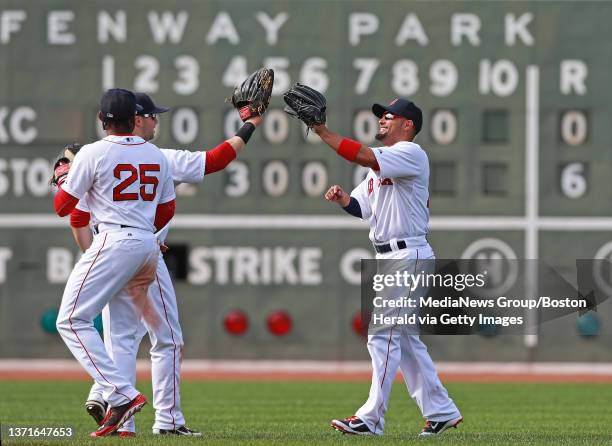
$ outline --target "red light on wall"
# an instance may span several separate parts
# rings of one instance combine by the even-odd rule
[[[355,333],[360,336],[366,336],[367,334],[368,329],[367,325],[364,327],[362,327],[362,318],[361,311],[359,311],[354,314],[352,321],[352,327]]]
[[[274,311],[268,315],[267,320],[268,330],[273,334],[277,336],[281,336],[285,335],[290,331],[292,326],[292,322],[291,318],[287,312],[280,310],[276,310],[278,311]]]
[[[246,332],[248,328],[248,318],[242,311],[238,310],[232,310],[225,315],[224,322],[225,330],[230,334],[238,336]]]

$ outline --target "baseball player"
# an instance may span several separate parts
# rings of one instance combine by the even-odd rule
[[[135,113],[140,108],[133,93],[122,89],[110,89],[101,98],[99,117],[107,134],[105,138],[83,147],[77,154],[72,163],[59,166],[55,169],[54,178],[59,188],[54,198],[54,206],[58,216],[67,216],[74,210],[80,199],[86,197],[87,204],[97,222],[98,231],[90,246],[76,264],[67,282],[57,320],[58,331],[75,357],[103,390],[103,396],[110,406],[98,430],[91,433],[93,437],[111,435],[147,403],[145,396],[136,390],[129,377],[123,374],[108,354],[102,341],[93,324],[93,320],[121,290],[125,290],[136,305],[143,305],[147,299],[147,290],[155,278],[159,254],[159,243],[154,232],[164,227],[174,215],[175,193],[168,162],[157,147],[132,134],[135,122]],[[136,324],[132,313],[122,315],[125,324]]]
[[[326,200],[338,203],[348,214],[367,220],[371,226],[369,236],[377,253],[376,259],[402,259],[403,264],[418,271],[432,269],[434,253],[426,239],[429,218],[428,203],[429,164],[427,154],[414,140],[422,126],[422,112],[413,102],[397,98],[388,105],[373,104],[372,111],[379,119],[379,128],[376,138],[385,146],[372,148],[330,131],[325,124],[325,98],[315,90],[299,84],[285,94],[289,113],[303,120],[339,155],[349,161],[370,168],[365,180],[349,194],[336,184],[325,193]],[[368,335],[368,350],[372,359],[373,373],[369,398],[353,417],[332,421],[330,426],[342,432],[361,435],[382,434],[384,430],[384,419],[393,382],[399,367],[409,391],[427,422],[420,436],[438,435],[451,427],[456,427],[462,420],[461,414],[440,382],[426,347],[417,335],[409,335],[406,327],[394,326],[389,329]],[[414,295],[424,291],[417,289]]]
[[[153,433],[198,436],[202,434],[187,427],[180,406],[180,366],[183,344],[175,293],[167,267],[160,254],[155,281],[148,290],[148,310],[145,315],[141,309],[135,308],[128,294],[122,293],[103,310],[105,345],[120,370],[134,382],[136,378],[136,356],[142,336],[148,332],[151,340],[151,349],[154,404],[156,411]],[[254,116],[246,120],[245,128],[236,135],[210,151],[194,152],[179,150],[161,149],[169,164],[175,184],[201,182],[205,175],[224,169],[245,146],[252,132],[264,119],[260,116]],[[168,108],[156,106],[149,96],[143,93],[135,93],[137,103],[143,108],[136,114],[134,134],[148,141],[154,137],[157,126],[157,114],[167,112]],[[86,202],[82,199],[71,216],[71,224],[77,243],[84,252],[89,246],[93,235],[88,225],[90,221]],[[85,404],[86,410],[98,423],[104,415],[106,408],[101,387],[95,382]],[[135,436],[135,423],[130,419],[120,430],[120,436]],[[142,319],[142,326],[131,323],[121,324],[125,319],[120,315],[131,312]],[[168,232],[167,226],[158,235],[158,240],[163,244]]]

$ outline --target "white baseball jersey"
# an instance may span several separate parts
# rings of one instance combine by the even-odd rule
[[[380,168],[378,172],[370,170],[364,181],[351,192],[351,196],[357,199],[361,208],[362,218],[369,221],[370,227],[369,239],[374,243],[386,243],[393,239],[405,239],[409,237],[424,237],[428,232],[429,211],[428,204],[429,164],[427,154],[418,144],[406,141],[401,141],[389,147],[372,148]]]
[[[111,135],[94,143],[83,146],[75,158],[67,178],[62,187],[69,194],[80,199],[86,196],[87,206],[96,217],[97,222],[123,225],[155,232],[154,222],[157,205],[171,201],[175,198],[174,186],[167,160],[156,146],[136,136],[127,136]]]
[[[174,185],[182,183],[199,183],[203,181],[205,170],[206,155],[205,152],[194,152],[186,150],[163,149],[159,149],[167,161]],[[80,210],[86,212],[91,212],[86,195],[85,198],[80,200],[76,207]],[[157,235],[158,240],[163,243],[167,236],[169,229],[169,225],[166,225]],[[96,217],[95,213],[92,213],[90,223],[94,226],[101,222]]]

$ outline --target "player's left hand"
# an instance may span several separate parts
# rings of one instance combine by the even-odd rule
[[[297,83],[290,89],[284,93],[283,98],[286,104],[284,110],[291,116],[296,117],[306,124],[309,129],[316,128],[326,122],[326,99],[324,95],[318,91],[306,85]]]
[[[53,173],[49,183],[50,185],[59,187],[65,180],[70,169],[70,166],[76,155],[82,146],[78,143],[72,143],[64,147],[54,162]]]
[[[61,161],[54,170],[52,178],[50,184],[59,187],[65,180],[68,174],[70,167],[70,163],[68,163]]]
[[[272,91],[274,80],[274,70],[266,68],[261,68],[253,73],[240,85],[235,87],[234,91],[231,97],[231,102],[238,111],[243,122],[247,121],[251,117],[263,115],[268,107]]]

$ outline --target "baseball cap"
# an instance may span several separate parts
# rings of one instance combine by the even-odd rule
[[[376,103],[372,105],[372,112],[380,119],[384,113],[389,112],[395,115],[401,116],[405,118],[413,121],[417,134],[421,130],[423,118],[421,109],[413,102],[405,99],[396,98],[387,105],[383,105]]]
[[[145,93],[135,92],[136,103],[143,108],[136,113],[140,115],[149,114],[155,114],[164,113],[170,110],[170,108],[164,107],[156,106],[151,98]]]
[[[143,108],[137,105],[135,96],[131,91],[123,89],[116,88],[107,90],[102,97],[100,104],[100,111],[104,118],[108,118],[116,120],[124,120],[134,116],[139,109]]]

